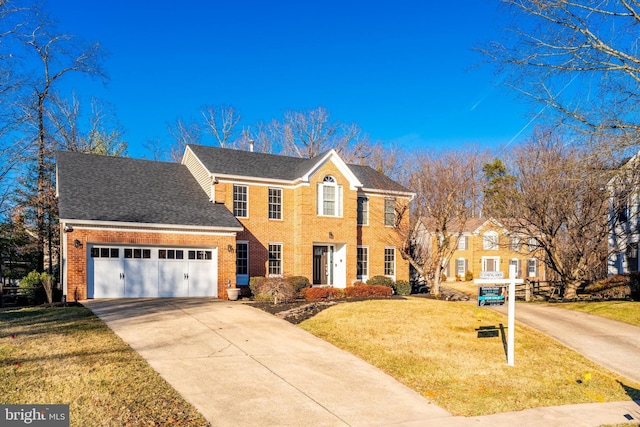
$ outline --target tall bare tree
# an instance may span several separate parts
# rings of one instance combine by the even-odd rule
[[[127,144],[123,137],[123,130],[117,122],[112,111],[108,110],[102,102],[96,99],[90,100],[90,114],[85,120],[89,123],[84,123],[80,101],[75,95],[69,100],[55,99],[55,107],[48,112],[50,120],[56,130],[55,135],[60,149],[79,152],[106,155],[120,156],[126,154]]]
[[[481,49],[501,65],[509,85],[547,107],[539,112],[560,113],[558,119],[578,130],[605,137],[599,140],[599,144],[610,143],[617,149],[636,148],[640,129],[640,54],[637,36],[640,23],[640,3],[636,0],[502,0],[509,10],[503,16],[514,16],[514,22],[507,30],[503,41],[489,43]]]
[[[233,106],[207,106],[203,108],[202,113],[205,124],[205,129],[212,135],[213,135],[220,147],[225,148],[234,141],[236,128],[241,118],[241,116]]]
[[[311,158],[330,149],[335,149],[347,162],[354,163],[360,159],[365,158],[369,155],[369,141],[356,124],[345,124],[335,121],[331,121],[329,112],[323,107],[318,108],[305,112],[296,112],[290,111],[285,114],[283,122],[279,124],[278,140],[282,154]]]
[[[171,144],[168,155],[171,160],[178,162],[180,162],[184,154],[185,148],[188,144],[199,144],[201,139],[202,133],[200,125],[196,122],[192,120],[187,122],[181,118],[177,118],[174,124],[167,125],[167,129],[174,140],[174,144]]]
[[[404,246],[401,254],[430,285],[431,293],[439,294],[443,269],[450,260],[458,245],[468,219],[479,215],[479,199],[481,195],[481,167],[485,155],[471,150],[451,150],[451,151],[424,153],[413,158],[415,167],[409,179],[409,188],[417,194],[413,204],[412,216],[413,222],[408,229],[404,231]]]
[[[607,238],[612,228],[612,223],[609,215],[606,170],[611,170],[611,165],[605,160],[598,159],[593,153],[586,153],[585,148],[566,141],[561,133],[538,130],[529,141],[516,149],[509,163],[509,173],[513,178],[499,188],[500,197],[493,197],[487,208],[491,216],[509,219],[503,223],[512,234],[530,237],[529,250],[543,253],[542,261],[565,285],[565,298],[574,298],[579,286],[589,280],[595,279],[602,271],[607,258]]]
[[[35,194],[29,202],[36,212],[36,225],[38,238],[39,258],[38,265],[40,270],[44,269],[45,242],[50,241],[55,227],[55,214],[52,207],[53,171],[53,154],[55,147],[55,130],[49,119],[58,84],[67,76],[75,74],[82,74],[92,77],[107,79],[101,63],[102,53],[99,43],[86,44],[72,35],[59,32],[51,22],[36,10],[33,21],[21,28],[22,39],[26,55],[31,54],[34,60],[29,64],[37,64],[30,71],[31,78],[28,83],[30,91],[24,104],[24,112],[34,132],[35,138],[27,141],[26,152],[35,159],[37,173]]]

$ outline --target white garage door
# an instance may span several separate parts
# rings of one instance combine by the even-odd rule
[[[89,248],[88,271],[88,298],[112,298],[210,296],[217,297],[217,253],[215,248],[202,249],[186,248],[152,247],[154,248],[107,245],[94,245]]]

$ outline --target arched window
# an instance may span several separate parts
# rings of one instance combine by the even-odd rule
[[[324,177],[323,182],[318,184],[317,199],[317,214],[323,216],[342,216],[342,186],[338,185],[336,179],[330,175]]]

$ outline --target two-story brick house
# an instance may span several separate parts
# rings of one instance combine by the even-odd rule
[[[524,236],[513,235],[497,220],[485,218],[472,218],[467,220],[462,228],[458,243],[448,263],[444,266],[443,273],[448,281],[465,280],[466,272],[471,272],[474,279],[480,278],[480,272],[504,272],[504,277],[508,277],[510,265],[516,265],[517,278],[526,278],[534,280],[545,280],[544,264],[538,258],[536,241]],[[437,238],[431,229],[431,221],[427,218],[423,218],[420,225],[423,233],[429,233],[432,238]],[[423,237],[420,241],[426,241]]]
[[[405,226],[409,218],[395,215],[414,197],[410,191],[369,167],[346,164],[333,149],[310,160],[255,152],[189,145],[180,164],[63,152],[58,154],[57,168],[62,250],[62,281],[66,298],[202,296],[225,297],[227,286],[246,285],[252,276],[285,275],[305,276],[315,285],[345,287],[375,275],[385,275],[397,280],[408,280],[408,265],[397,252],[402,242],[397,226]]]

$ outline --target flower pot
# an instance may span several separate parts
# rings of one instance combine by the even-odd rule
[[[234,301],[238,299],[240,292],[240,288],[228,288],[227,290],[228,298],[229,300]]]

